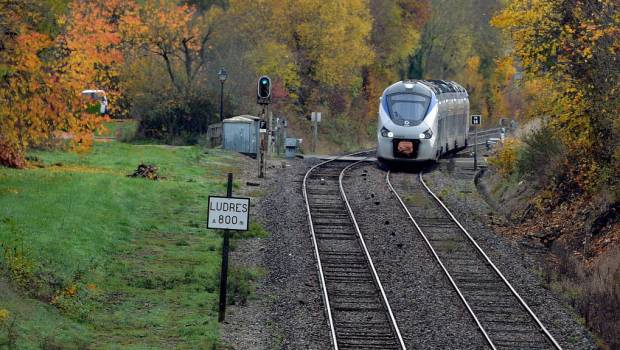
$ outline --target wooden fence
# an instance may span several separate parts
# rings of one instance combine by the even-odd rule
[[[208,127],[207,136],[207,147],[209,148],[213,148],[222,145],[223,140],[222,135],[222,123],[215,123],[217,124],[212,124]]]

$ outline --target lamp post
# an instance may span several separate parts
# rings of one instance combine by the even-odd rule
[[[226,81],[228,74],[224,68],[221,68],[218,73],[219,79],[221,83],[220,105],[220,119],[222,122],[224,118],[223,113],[223,96],[224,82]]]

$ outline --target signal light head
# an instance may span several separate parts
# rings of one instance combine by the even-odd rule
[[[257,96],[259,105],[260,104],[269,104],[271,101],[271,81],[269,77],[267,76],[263,76],[259,78],[258,83]]]

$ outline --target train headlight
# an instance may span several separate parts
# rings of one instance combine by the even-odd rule
[[[433,135],[432,131],[430,128],[423,133],[422,132],[419,136],[420,139],[431,139]]]
[[[382,137],[393,138],[394,136],[393,132],[390,131],[384,127],[382,127],[381,132]]]

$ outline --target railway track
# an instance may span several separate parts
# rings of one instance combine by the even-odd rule
[[[399,202],[455,290],[489,345],[493,349],[555,349],[562,350],[560,346],[525,302],[473,238],[425,183],[421,172],[411,189],[407,188],[407,204],[395,189],[390,180],[390,171],[386,175],[386,183]]]
[[[319,164],[311,168],[305,175],[303,182],[303,194],[306,202],[307,212],[324,304],[334,349],[406,349],[382,285],[374,266],[342,186],[342,180],[347,170],[357,163],[345,162],[334,159]]]

